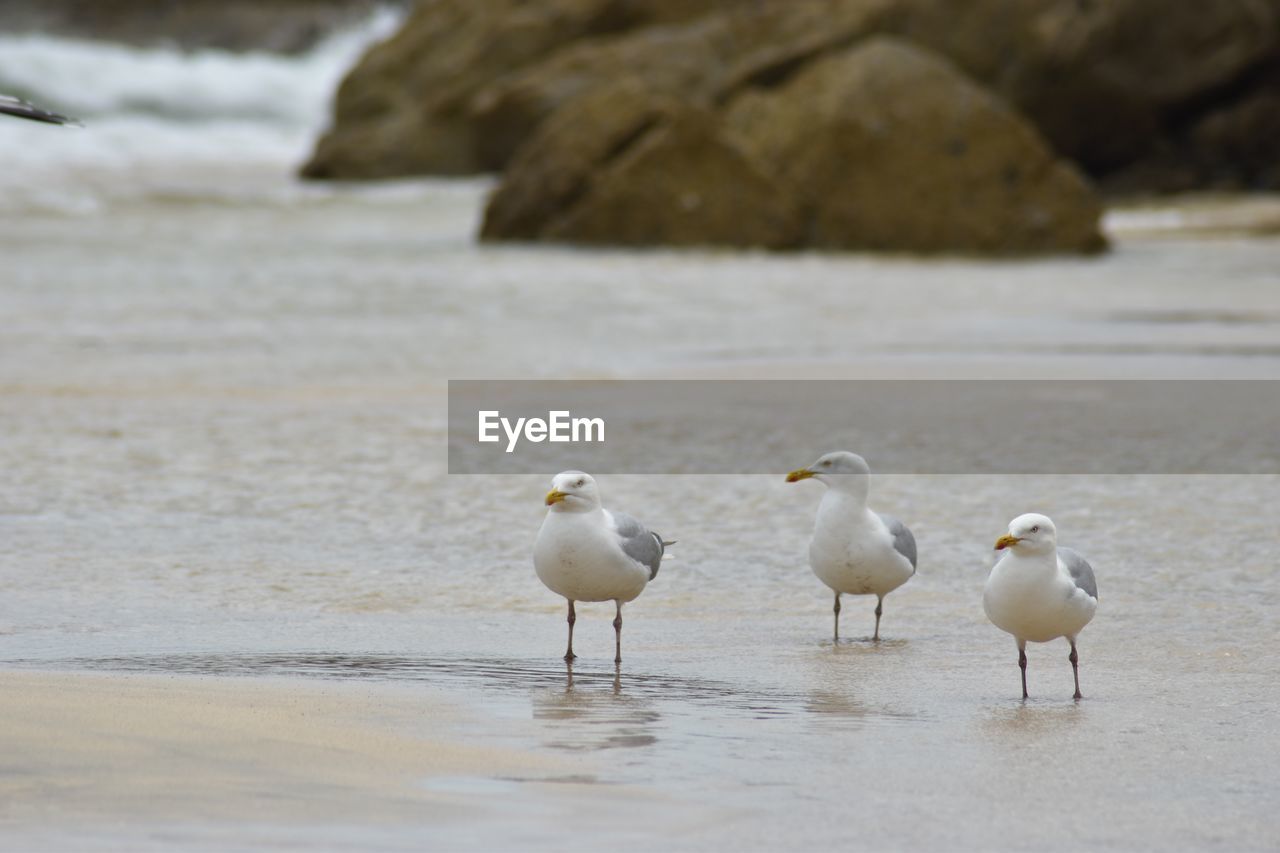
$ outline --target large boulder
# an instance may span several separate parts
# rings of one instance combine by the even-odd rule
[[[583,96],[574,109],[560,111],[548,120],[513,161],[487,207],[481,237],[488,240],[544,240],[571,243],[638,246],[679,245],[761,246],[780,249],[797,245],[801,236],[798,210],[776,182],[734,140],[725,136],[713,114],[660,96],[632,78]]]
[[[1097,251],[1105,245],[1100,229],[1102,207],[1087,180],[1071,164],[1058,158],[1029,123],[942,58],[893,38],[877,37],[849,50],[814,62],[779,87],[744,93],[727,108],[726,123],[805,205],[808,246],[920,252],[982,252],[986,254]]]
[[[1253,76],[1246,87],[1203,113],[1190,117],[1150,147],[1139,160],[1104,176],[1104,188],[1115,196],[1156,192],[1167,193],[1203,189],[1226,191],[1251,190],[1280,191],[1280,67],[1279,63],[1262,73]]]
[[[811,63],[779,87],[745,92],[730,105],[725,118],[729,127],[806,207],[807,246],[924,252],[1024,253],[1097,251],[1105,245],[1099,227],[1102,206],[1089,183],[1073,165],[1057,157],[1035,129],[996,96],[974,83],[944,59],[897,39],[877,37],[846,51]]]
[[[471,174],[484,170],[477,156],[478,143],[466,108],[470,97],[482,86],[501,75],[538,59],[567,42],[617,25],[614,0],[547,0],[531,4],[517,0],[435,0],[421,3],[394,37],[372,48],[343,81],[336,96],[333,126],[321,139],[301,174],[313,178],[365,179],[418,174]]]
[[[421,3],[396,38],[371,50],[338,92],[334,125],[321,141],[304,175],[327,178],[366,178],[421,174],[462,174],[502,170],[553,114],[577,108],[626,79],[639,79],[651,94],[713,112],[743,93],[783,85],[810,65],[876,34],[898,35],[946,57],[1030,119],[1053,148],[1111,187],[1140,190],[1213,186],[1273,186],[1273,147],[1255,134],[1269,132],[1274,86],[1257,82],[1266,68],[1280,63],[1280,0],[1220,0],[1202,4],[1143,0],[816,0],[431,0]]]
[[[1235,99],[1218,108],[1208,111],[1191,124],[1185,133],[1187,159],[1198,166],[1198,185],[1228,189],[1280,190],[1280,63],[1276,64]]]
[[[572,110],[561,110],[550,117],[516,155],[487,205],[481,232],[482,239],[509,240],[535,240],[544,238],[548,225],[584,196],[596,172],[607,160],[649,130],[673,105],[656,95],[636,78],[626,78],[581,97]]]
[[[1102,207],[1086,179],[1070,164],[1057,158],[1032,126],[942,58],[903,42],[881,36],[811,63],[779,85],[747,88],[719,112],[690,106],[633,78],[584,93],[543,122],[514,159],[491,199],[481,234],[486,239],[544,240],[615,245],[715,245],[999,254],[1096,251],[1105,245],[1098,226]]]
[[[725,3],[725,11],[680,25],[644,28],[614,36],[586,40],[559,51],[539,62],[497,79],[477,93],[471,106],[478,130],[481,160],[491,169],[500,170],[546,118],[578,98],[609,87],[622,78],[640,77],[649,89],[697,106],[710,107],[747,83],[768,82],[828,49],[845,46],[884,25],[885,17],[894,7],[892,0],[764,0],[760,2]]]
[[[545,229],[545,238],[557,242],[636,246],[715,246],[789,248],[799,244],[800,221],[796,207],[774,181],[732,139],[722,134],[713,115],[694,109],[684,109],[664,119],[597,174],[581,199]]]
[[[483,157],[484,138],[471,112],[470,100],[485,86],[587,37],[685,20],[722,7],[752,0],[436,0],[419,3],[394,38],[371,48],[343,81],[335,98],[334,120],[301,172],[305,178],[365,179],[423,174],[461,175],[491,170],[495,164]]]
[[[1280,52],[1280,0],[1217,0],[1205,3],[1181,3],[1156,0],[967,0],[962,4],[939,3],[935,0],[901,0],[890,29],[949,57],[972,76],[990,86],[1030,117],[1055,148],[1097,176],[1126,165],[1162,143],[1188,113],[1197,113]]]
[[[1231,171],[1226,159],[1206,170],[1196,158],[1236,149],[1236,143],[1188,147],[1185,137],[1219,134],[1226,126],[1256,125],[1265,108],[1246,105],[1240,96],[1261,69],[1280,60],[1280,0],[1217,0],[1211,3],[1173,3],[1163,0],[968,0],[962,4],[924,0],[433,0],[421,4],[397,37],[370,52],[338,92],[334,128],[321,141],[304,174],[314,177],[373,177],[415,174],[453,174],[501,170],[544,120],[579,97],[628,77],[641,77],[649,88],[694,105],[713,108],[747,86],[773,85],[820,56],[848,47],[871,34],[899,35],[944,55],[1028,116],[1055,148],[1099,178],[1142,163],[1168,160],[1190,182]],[[1199,132],[1194,128],[1239,100],[1239,108]]]

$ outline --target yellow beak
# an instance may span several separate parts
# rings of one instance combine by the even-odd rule
[[[995,544],[995,550],[1002,550],[1018,543],[1020,539],[1010,534],[1006,534],[998,539]]]
[[[792,483],[811,478],[815,476],[813,472],[807,469],[801,469],[790,472],[786,477],[786,482]]]
[[[546,494],[545,499],[545,505],[550,506],[565,500],[568,494],[558,490],[553,489]]]

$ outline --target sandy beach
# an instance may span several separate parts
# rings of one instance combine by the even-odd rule
[[[294,57],[153,53],[41,37],[5,42],[0,72],[47,79],[50,105],[87,116],[85,129],[0,127],[8,164],[0,180],[0,850],[48,853],[72,850],[689,850],[1275,850],[1279,836],[1280,571],[1273,509],[1280,497],[1277,469],[1218,471],[1206,449],[1153,433],[1156,455],[1192,458],[1201,474],[924,474],[901,470],[873,478],[872,505],[907,522],[919,543],[919,572],[885,602],[881,643],[871,643],[874,600],[846,597],[840,643],[831,642],[832,599],[806,563],[820,487],[781,476],[839,445],[878,461],[853,422],[827,445],[769,462],[779,473],[638,475],[600,475],[603,498],[679,542],[641,597],[627,605],[623,664],[615,669],[612,603],[579,605],[573,668],[564,665],[565,603],[539,583],[530,560],[550,476],[449,475],[447,384],[452,379],[1255,379],[1265,394],[1280,375],[1280,246],[1276,198],[1219,196],[1128,204],[1107,214],[1108,254],[1013,261],[848,253],[605,249],[478,243],[475,237],[492,178],[311,185],[293,180],[359,38]],[[1062,543],[1086,553],[1098,576],[1099,611],[1079,640],[1083,700],[1075,703],[1065,640],[1029,648],[1030,700],[1021,701],[1016,645],[983,616],[982,587],[1009,519],[1032,508],[1054,517]],[[725,446],[758,449],[770,436],[737,434]],[[668,443],[682,440],[671,424],[652,424]]]
[[[71,819],[229,820],[256,815],[262,820],[387,819],[425,813],[443,821],[450,811],[444,797],[429,797],[420,783],[440,776],[518,776],[555,770],[553,761],[496,749],[463,745],[450,732],[461,712],[445,703],[350,688],[338,690],[284,683],[264,684],[186,677],[29,674],[4,672],[0,703],[7,777],[3,788],[4,818],[21,823]]]
[[[308,827],[292,840],[324,847],[359,837],[414,838],[413,845],[429,840],[447,847],[470,846],[487,838],[475,826],[504,820],[502,801],[519,790],[524,814],[540,813],[526,837],[554,834],[559,820],[570,820],[584,832],[600,831],[628,818],[635,804],[659,805],[679,815],[659,792],[594,784],[597,762],[581,754],[540,754],[516,748],[479,745],[460,730],[471,710],[432,695],[393,687],[307,682],[276,677],[263,679],[7,671],[0,675],[0,752],[4,755],[0,794],[0,819],[6,850],[34,844],[47,849],[156,848],[183,843],[212,849],[270,844],[283,827]]]
[[[3,836],[16,849],[421,849],[775,849],[781,846],[935,849],[1193,848],[1268,849],[1280,830],[1273,815],[1276,669],[1266,652],[1280,637],[1272,523],[1276,476],[886,476],[876,480],[876,502],[912,523],[923,555],[919,575],[887,602],[882,644],[867,644],[872,608],[846,603],[847,643],[830,645],[830,599],[804,564],[816,494],[767,476],[605,477],[605,496],[680,541],[672,561],[628,613],[625,664],[614,674],[608,606],[582,607],[575,672],[564,671],[564,605],[538,583],[528,559],[547,483],[540,477],[447,476],[444,381],[464,370],[505,377],[571,371],[572,353],[542,346],[564,300],[588,306],[605,325],[585,333],[598,358],[576,376],[821,377],[1274,377],[1276,243],[1264,239],[1128,238],[1107,259],[1018,265],[834,258],[476,249],[467,233],[481,187],[447,184],[394,193],[282,198],[292,231],[226,243],[249,219],[273,220],[281,208],[259,204],[145,203],[120,208],[95,245],[74,243],[82,223],[60,215],[9,219],[0,243],[14,262],[2,309],[13,320],[0,361],[0,463],[8,474],[0,508]],[[1019,704],[1014,646],[982,617],[980,591],[995,535],[1028,504],[1045,509],[1096,565],[1103,604],[1081,645],[1084,703],[1072,704],[1065,644],[1032,649],[1032,702]],[[591,295],[619,277],[649,291],[622,316]],[[804,319],[789,295],[799,279],[830,310]],[[351,236],[378,234],[380,259],[371,270]],[[465,334],[470,321],[505,330],[503,347]],[[770,311],[734,313],[744,286]],[[151,233],[147,258],[102,247],[131,245]],[[997,321],[989,307],[1008,303],[1023,323]],[[435,241],[422,242],[420,222],[441,222]],[[193,278],[177,297],[173,270]],[[541,288],[513,287],[535,271]],[[905,299],[911,314],[883,313]]]

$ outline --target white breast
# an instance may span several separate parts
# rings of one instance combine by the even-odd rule
[[[892,537],[878,515],[862,506],[855,505],[838,492],[829,489],[820,504],[809,551],[810,565],[815,575],[830,588],[841,593],[885,595],[904,583],[912,576],[914,570],[909,561],[895,550]]]
[[[985,587],[983,601],[988,618],[998,627],[1019,639],[1035,642],[1045,642],[1061,637],[1074,637],[1093,618],[1097,602],[1077,587],[1055,554],[1025,557],[1010,552],[1001,559],[992,570]]]
[[[633,600],[642,592],[649,579],[649,569],[634,561],[622,551],[615,533],[602,512],[574,513],[548,511],[534,546],[534,565],[539,579],[552,591],[568,599],[579,601]]]

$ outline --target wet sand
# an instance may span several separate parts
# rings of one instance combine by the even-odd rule
[[[346,843],[396,847],[431,841],[455,848],[477,842],[475,827],[510,820],[502,802],[517,790],[526,804],[516,811],[541,814],[528,837],[551,836],[569,816],[585,830],[603,830],[627,818],[635,805],[664,799],[660,793],[594,783],[594,763],[578,756],[483,745],[459,731],[472,710],[422,691],[266,676],[258,679],[139,674],[126,675],[0,671],[0,821],[7,850],[31,844],[49,849],[188,846],[206,847],[272,845],[287,836],[289,845]],[[517,835],[504,831],[503,843],[517,844]]]
[[[7,818],[29,822],[59,816],[229,820],[256,814],[267,820],[299,820],[352,813],[353,800],[371,820],[407,816],[408,797],[418,780],[451,775],[527,775],[556,769],[553,760],[443,739],[460,716],[460,709],[422,697],[294,684],[172,677],[9,672],[0,675],[0,730],[7,777],[0,796]],[[447,805],[423,796],[413,809],[446,817]]]
[[[1254,595],[1227,591],[1218,608],[1189,596],[1148,600],[1159,581],[1104,577],[1104,614],[1081,641],[1084,702],[1073,702],[1065,643],[1031,646],[1031,701],[1020,701],[1013,644],[973,614],[973,595],[952,578],[921,578],[887,600],[883,642],[869,642],[870,604],[851,597],[844,610],[845,641],[830,643],[827,599],[798,573],[777,580],[781,600],[742,600],[725,612],[679,618],[683,570],[672,565],[667,586],[630,606],[623,667],[612,666],[608,605],[581,606],[575,667],[557,660],[564,627],[557,607],[531,613],[397,621],[381,613],[341,620],[365,630],[381,625],[380,649],[343,653],[340,634],[322,651],[148,653],[23,662],[44,672],[6,672],[0,706],[6,832],[49,850],[92,836],[107,846],[273,847],[312,844],[395,850],[437,845],[449,849],[772,849],[807,846],[865,849],[1270,849],[1280,823],[1267,805],[1276,789],[1271,759],[1280,740],[1273,710],[1280,673],[1263,640],[1277,638],[1274,617],[1236,610]],[[1214,639],[1221,610],[1233,612],[1234,636]],[[1253,576],[1265,598],[1277,595],[1274,580]],[[696,582],[724,595],[726,580],[702,577]]]
[[[604,496],[681,542],[655,582],[626,612],[625,664],[614,673],[608,605],[581,608],[574,672],[562,665],[564,606],[537,583],[528,560],[546,478],[448,477],[444,457],[444,381],[463,377],[1280,377],[1280,245],[1273,238],[1126,236],[1108,257],[1019,264],[823,256],[600,252],[475,246],[470,237],[482,188],[468,183],[341,192],[264,187],[260,195],[168,198],[119,204],[109,216],[7,215],[0,239],[8,264],[0,294],[0,470],[0,782],[3,841],[14,848],[443,849],[1274,849],[1276,838],[1280,614],[1275,477],[881,477],[874,504],[908,521],[920,542],[920,574],[885,603],[884,643],[870,644],[871,603],[845,601],[843,643],[830,644],[830,599],[803,562],[818,492],[766,477],[607,477]],[[1065,643],[1031,648],[1031,702],[1020,702],[1014,644],[984,621],[979,598],[992,542],[1012,516],[1033,506],[1049,513],[1098,570],[1101,610],[1081,639],[1083,703],[1073,703]]]

